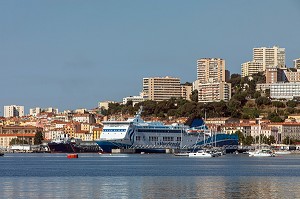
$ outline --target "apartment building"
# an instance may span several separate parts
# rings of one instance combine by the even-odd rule
[[[294,64],[294,68],[298,69],[296,70],[300,69],[300,58],[293,60]]]
[[[230,83],[222,82],[217,82],[215,83],[200,83],[198,89],[198,101],[201,102],[215,102],[223,100],[224,101],[229,101],[231,98],[231,85]]]
[[[241,65],[242,77],[251,76],[256,73],[261,72],[265,72],[267,68],[272,68],[272,66],[275,71],[275,67],[279,69],[284,69],[285,67],[285,48],[279,48],[278,46],[274,46],[271,48],[263,47],[257,48],[253,48],[253,60],[248,62],[246,62]]]
[[[300,97],[300,82],[281,82],[279,83],[274,83],[270,85],[270,97],[274,99],[292,99],[295,97]]]
[[[126,105],[127,103],[127,102],[131,101],[133,106],[138,103],[145,101],[144,100],[143,96],[131,96],[123,98],[123,104]]]
[[[197,79],[198,79],[200,83],[215,82],[225,82],[225,76],[226,78],[225,69],[225,60],[218,58],[204,58],[197,60]]]
[[[241,73],[242,73],[241,75],[242,77],[251,76],[254,74],[259,73],[257,72],[261,72],[265,71],[263,69],[263,64],[260,62],[252,61],[248,61],[250,62],[246,62],[241,65]]]
[[[9,142],[10,144],[11,140],[15,138],[16,139],[23,140],[32,145],[34,144],[34,138],[36,133],[38,132],[42,132],[43,130],[42,128],[29,126],[0,126],[0,146],[6,148],[4,147],[9,147]]]
[[[265,71],[267,67],[271,67],[278,66],[278,68],[285,68],[285,48],[279,48],[278,46],[274,46],[271,48],[263,47],[257,48],[253,48],[253,61],[257,62],[261,62],[263,65],[263,70]]]
[[[24,116],[24,106],[11,105],[9,106],[4,106],[4,117],[20,117]]]
[[[182,97],[181,87],[179,78],[176,78],[167,76],[165,77],[157,77],[143,78],[143,88],[142,95],[145,100],[149,100],[160,101],[167,100],[173,97],[178,98]]]

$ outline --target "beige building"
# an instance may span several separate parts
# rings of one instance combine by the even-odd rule
[[[251,62],[247,62],[243,63],[241,68],[242,72],[241,76],[243,77],[250,76],[259,72],[263,72],[264,71],[263,68],[263,64],[261,62],[249,61]]]
[[[11,105],[9,106],[4,106],[4,117],[20,117],[24,116],[24,106]]]
[[[157,77],[143,78],[143,87],[142,96],[143,96],[145,100],[149,100],[160,101],[167,100],[173,97],[178,98],[182,97],[182,93],[181,89],[180,80],[181,79],[177,78],[167,76],[165,77]]]
[[[10,144],[11,140],[15,138],[16,139],[23,140],[32,145],[34,144],[34,138],[36,133],[38,132],[42,132],[43,129],[41,128],[29,126],[0,126],[0,146],[4,148],[9,147],[9,142]]]
[[[230,83],[222,82],[218,82],[214,83],[200,83],[198,89],[198,101],[201,102],[210,102],[221,101],[221,100],[225,101],[229,101],[231,98],[231,85]]]
[[[203,58],[198,60],[197,61],[197,79],[198,79],[200,83],[215,82],[225,82],[225,60],[218,58]]]
[[[278,46],[274,46],[271,48],[263,47],[257,48],[253,48],[253,61],[257,62],[261,62],[263,65],[263,70],[265,71],[267,67],[271,67],[278,66],[278,68],[285,68],[285,48],[279,48]]]
[[[300,58],[293,60],[294,62],[294,68],[299,69],[300,69]]]
[[[284,70],[285,80],[285,81],[290,82],[300,82],[300,72],[299,68],[298,70],[294,72],[288,69],[286,70]]]
[[[181,94],[182,98],[187,100],[191,100],[192,88],[192,86],[186,85],[181,85]]]

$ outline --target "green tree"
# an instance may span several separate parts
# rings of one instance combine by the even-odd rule
[[[16,145],[23,144],[27,144],[29,143],[25,140],[20,139],[16,138],[14,138],[10,141],[9,145]]]
[[[198,90],[194,90],[193,92],[192,90],[192,93],[190,97],[192,101],[197,102],[198,102]]]
[[[295,108],[296,107],[298,103],[296,101],[290,100],[286,102],[286,105],[291,108]]]
[[[45,139],[43,137],[43,133],[41,131],[37,131],[34,138],[34,144],[36,145],[41,144],[43,139]]]
[[[244,145],[250,146],[253,142],[253,137],[251,136],[246,136],[245,140]]]
[[[244,144],[245,138],[243,133],[239,130],[234,133],[237,134],[238,136],[239,143],[240,145]]]

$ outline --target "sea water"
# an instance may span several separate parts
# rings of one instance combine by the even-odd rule
[[[220,157],[212,158],[198,158],[180,157],[169,154],[83,154],[79,154],[79,159],[68,159],[66,154],[7,154],[0,158],[0,198],[110,198],[127,199],[142,198],[147,199],[166,198],[300,198],[300,155],[288,155],[273,157],[256,158],[243,155],[228,154]]]

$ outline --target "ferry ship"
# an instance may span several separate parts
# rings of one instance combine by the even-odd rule
[[[161,122],[146,122],[141,117],[142,108],[136,114],[134,118],[130,118],[125,121],[103,121],[103,130],[99,140],[95,141],[105,153],[111,153],[113,149],[125,149],[127,148],[136,149],[137,152],[142,151],[142,152],[155,153],[164,152],[168,149],[178,149],[187,150],[209,145],[219,147],[226,145],[238,145],[238,137],[235,135],[230,135],[222,133],[216,133],[212,134],[205,124],[203,119],[198,119],[191,122],[191,125],[184,125],[175,123],[171,125],[166,125]]]

